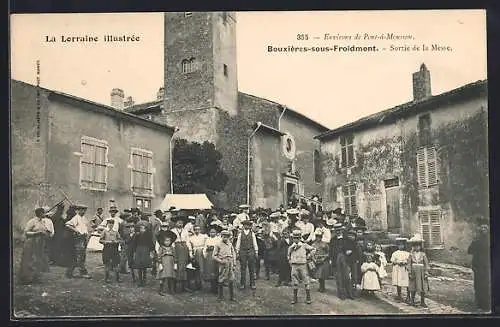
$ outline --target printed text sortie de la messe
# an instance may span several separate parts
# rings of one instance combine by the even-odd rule
[[[60,35],[59,40],[62,43],[94,43],[102,41],[107,42],[140,42],[142,37],[135,35],[120,35],[106,34],[101,37],[93,35],[73,36],[64,35]],[[46,35],[45,38],[45,42],[58,42],[58,37]]]

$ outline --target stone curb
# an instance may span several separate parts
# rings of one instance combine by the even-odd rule
[[[410,306],[405,303],[399,302],[394,299],[395,295],[392,285],[383,285],[381,291],[376,293],[376,297],[381,300],[397,308],[403,312],[407,314],[424,315],[459,315],[468,314],[468,312],[465,312],[453,307],[439,303],[433,300],[426,298],[425,301],[428,308],[416,307]]]

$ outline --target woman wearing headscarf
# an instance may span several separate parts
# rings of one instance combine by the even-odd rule
[[[468,249],[468,253],[472,255],[472,267],[474,275],[474,293],[477,306],[482,310],[487,311],[491,311],[491,284],[490,261],[490,237],[488,224],[484,223],[478,227],[476,237],[472,242]]]
[[[45,217],[46,213],[44,208],[37,208],[35,211],[35,217],[28,221],[24,229],[25,239],[21,261],[19,276],[19,282],[22,284],[31,284],[38,283],[41,275],[45,268],[46,260],[45,243],[48,237],[52,237],[54,235],[54,231],[52,223],[48,224],[47,219]]]

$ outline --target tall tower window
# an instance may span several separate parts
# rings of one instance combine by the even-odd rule
[[[187,18],[192,16],[192,12],[184,12],[184,17]]]
[[[197,68],[197,66],[196,59],[192,57],[193,58],[188,59],[184,59],[181,64],[182,66],[182,72],[185,73],[190,73],[196,70]]]
[[[225,63],[223,66],[224,77],[225,75],[227,78],[228,74],[228,67]]]

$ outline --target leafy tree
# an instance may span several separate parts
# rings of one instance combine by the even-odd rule
[[[211,197],[217,192],[223,191],[228,181],[228,177],[221,168],[220,163],[223,155],[216,149],[214,144],[206,141],[202,144],[195,142],[189,142],[184,139],[179,139],[175,141],[172,158],[173,180],[174,193],[192,194],[195,193],[204,193]]]

